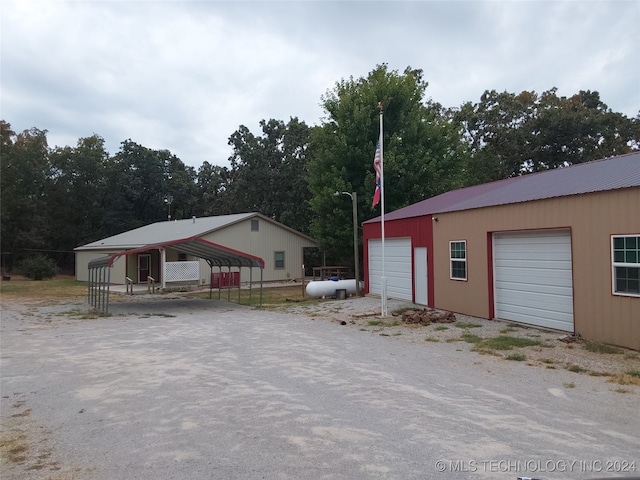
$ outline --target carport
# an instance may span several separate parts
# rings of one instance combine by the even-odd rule
[[[266,263],[262,258],[221,245],[211,242],[200,237],[192,237],[183,239],[148,245],[92,260],[88,265],[89,272],[88,293],[88,303],[98,310],[108,314],[111,271],[112,264],[120,257],[156,249],[164,253],[167,248],[180,253],[203,259],[207,262],[213,275],[213,269],[217,266],[221,274],[223,268],[227,268],[230,274],[232,267],[239,268],[245,267],[249,269],[249,304],[251,304],[254,268],[260,268],[260,285],[259,304],[262,305],[263,272]],[[209,297],[212,298],[212,285],[210,281]],[[238,301],[240,301],[240,285],[238,285]],[[230,289],[228,298],[230,301]]]

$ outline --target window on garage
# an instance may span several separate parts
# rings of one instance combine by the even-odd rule
[[[259,220],[257,219],[252,219],[251,222],[251,230],[252,232],[256,232],[259,231]]]
[[[612,236],[612,272],[613,293],[619,295],[640,296],[640,233],[633,235],[628,235]]]
[[[466,246],[466,241],[462,240],[463,241],[450,241],[450,279],[455,280],[467,280],[467,269]]]
[[[275,268],[278,269],[284,269],[285,267],[285,252],[283,251],[279,251],[275,252]]]

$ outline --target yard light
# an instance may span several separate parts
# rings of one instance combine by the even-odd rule
[[[172,195],[165,195],[164,200],[164,201],[168,206],[168,221],[172,220],[171,219],[171,205],[173,201],[173,199]]]
[[[353,235],[354,257],[355,268],[354,273],[355,273],[356,289],[356,296],[360,296],[360,286],[359,263],[358,235],[357,230],[357,193],[355,192],[350,193],[345,191],[341,192],[337,191],[333,195],[338,196],[342,194],[350,197],[352,201],[353,219]]]

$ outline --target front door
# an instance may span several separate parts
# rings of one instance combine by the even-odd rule
[[[150,274],[151,254],[138,254],[138,283],[147,282],[147,278]]]

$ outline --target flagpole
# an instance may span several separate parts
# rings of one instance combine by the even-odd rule
[[[382,102],[379,102],[378,107],[380,111],[379,115],[380,121],[379,143],[380,147],[380,184],[381,220],[381,232],[382,264],[381,291],[381,316],[384,317],[388,316],[387,305],[387,281],[385,273],[385,222],[384,218],[385,206],[384,181],[384,164],[383,133],[383,107]]]

